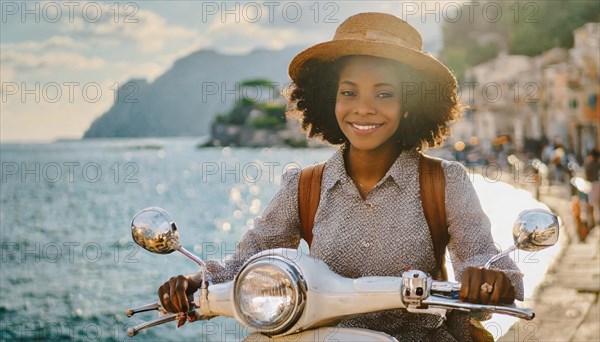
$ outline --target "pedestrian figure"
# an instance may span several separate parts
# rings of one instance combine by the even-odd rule
[[[598,149],[594,148],[588,155],[584,164],[584,167],[586,180],[592,184],[590,193],[588,195],[588,201],[587,205],[588,215],[588,227],[591,229],[596,223],[595,218],[600,218],[600,152]]]
[[[555,143],[554,149],[551,156],[550,162],[554,172],[554,180],[559,184],[563,183],[564,177],[564,172],[566,169],[566,153],[562,144],[562,142],[558,141],[560,142]]]

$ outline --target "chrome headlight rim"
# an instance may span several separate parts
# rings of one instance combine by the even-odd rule
[[[307,290],[307,286],[303,275],[297,265],[290,260],[281,256],[275,255],[265,255],[255,258],[251,258],[239,271],[234,280],[233,290],[234,306],[238,318],[247,326],[261,333],[271,336],[279,334],[288,331],[299,319],[304,310],[306,304]],[[241,281],[248,274],[257,268],[266,265],[271,266],[275,266],[287,276],[291,280],[294,290],[294,297],[296,305],[286,319],[277,325],[271,326],[259,326],[254,322],[250,320],[241,312],[239,303],[238,292],[241,285]]]

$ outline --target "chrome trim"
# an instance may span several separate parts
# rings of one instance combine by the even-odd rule
[[[304,277],[299,266],[292,261],[280,255],[267,254],[249,259],[242,267],[234,279],[233,291],[234,305],[236,315],[242,320],[244,324],[260,332],[270,336],[280,334],[286,332],[296,324],[304,310],[306,303],[308,288]],[[246,318],[240,311],[238,303],[238,290],[239,279],[241,279],[254,268],[263,265],[276,266],[288,276],[294,285],[295,299],[296,304],[291,313],[284,322],[276,326],[263,327],[257,326]]]
[[[155,319],[147,322],[144,322],[140,324],[130,328],[127,331],[128,337],[132,337],[138,334],[139,331],[159,325],[169,322],[178,320],[178,314],[170,314]]]
[[[413,305],[420,306],[422,301],[428,298],[431,292],[433,282],[432,277],[423,271],[415,270],[404,271],[402,275],[402,281],[400,289],[400,295],[403,303],[408,306]]]
[[[160,312],[162,309],[162,307],[160,303],[157,302],[144,305],[140,307],[129,309],[125,312],[128,317],[131,317],[136,314],[139,313],[149,311],[159,310]]]
[[[490,269],[492,263],[508,255],[514,251],[517,250],[517,247],[513,245],[507,249],[495,255],[489,259],[486,263],[483,268],[486,269]]]

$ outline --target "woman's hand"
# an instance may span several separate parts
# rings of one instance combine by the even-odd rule
[[[200,287],[201,281],[197,275],[191,275],[187,276],[179,275],[169,279],[169,280],[159,287],[158,292],[158,296],[162,305],[165,309],[167,311],[171,313],[186,313],[191,309],[190,304],[193,300],[193,295]]]
[[[512,304],[515,299],[515,289],[511,281],[502,271],[486,269],[477,267],[467,267],[462,275],[461,283],[461,287],[459,291],[459,300],[479,304]]]

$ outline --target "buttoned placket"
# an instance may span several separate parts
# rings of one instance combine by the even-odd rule
[[[370,214],[374,206],[370,198],[373,196],[373,193],[376,189],[378,184],[366,194],[366,198],[363,199],[357,186],[351,178],[346,174],[342,183],[345,192],[351,196],[355,198],[360,202],[361,206],[365,211],[365,213]]]

